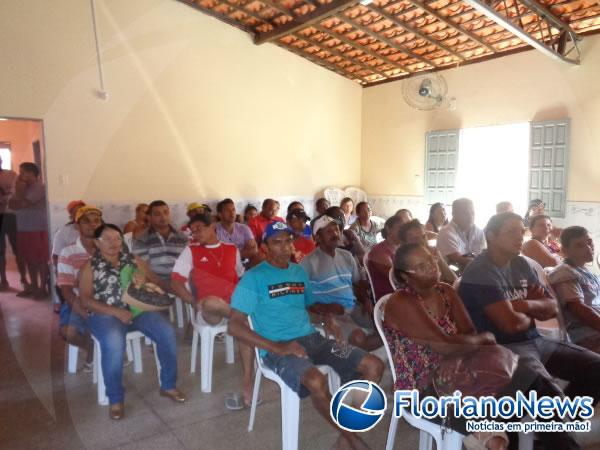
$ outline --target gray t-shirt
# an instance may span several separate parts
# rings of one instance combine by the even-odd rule
[[[509,301],[527,299],[529,289],[536,286],[543,286],[534,267],[524,258],[520,256],[515,257],[504,267],[496,266],[485,250],[468,265],[461,279],[458,292],[468,311],[478,332],[487,331],[493,333],[500,344],[520,342],[536,338],[539,334],[533,320],[531,327],[524,332],[509,334],[502,332],[485,313],[485,308],[489,305],[501,301]]]
[[[573,266],[565,262],[555,268],[549,275],[549,279],[552,286],[555,291],[562,309],[568,333],[573,342],[577,343],[593,336],[597,336],[600,332],[588,326],[581,323],[569,310],[566,304],[581,302],[591,307],[600,313],[600,279],[593,273],[584,267]]]

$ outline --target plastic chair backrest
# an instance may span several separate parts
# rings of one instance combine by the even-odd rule
[[[369,283],[372,295],[372,299],[373,303],[376,303],[377,301],[376,295],[373,282],[372,279],[369,269],[368,264],[368,260],[370,252],[370,250],[369,250],[364,254],[363,259],[363,264]]]
[[[260,357],[260,355],[258,347],[255,346],[254,348],[255,352],[255,359],[258,366],[262,369],[263,367],[262,360]],[[251,330],[254,331],[253,324],[251,319],[249,315],[248,318],[248,323]]]
[[[385,308],[388,301],[391,298],[392,294],[386,294],[377,302],[374,308],[373,312],[375,325],[384,345],[385,350],[387,355],[394,383],[395,385],[396,379],[396,373],[393,358],[389,346],[388,342],[383,331],[383,324]]]

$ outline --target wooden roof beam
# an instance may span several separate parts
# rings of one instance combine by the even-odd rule
[[[373,31],[368,27],[357,23],[353,21],[347,16],[342,17],[336,16],[341,20],[349,20],[352,26],[375,39],[379,41],[383,42],[390,47],[395,49],[410,56],[410,57],[426,64],[433,67],[437,67],[437,64],[432,61],[421,56],[413,52],[402,44],[399,44],[388,38],[384,35],[384,31],[378,32]]]
[[[352,47],[367,53],[377,59],[389,61],[394,67],[403,71],[407,73],[412,73],[413,71],[407,67],[404,66],[393,60],[388,56],[381,55],[374,51],[367,45],[363,46],[347,38],[341,34],[336,32],[332,29],[329,29],[323,26],[316,24],[310,26],[323,33],[334,37],[340,41],[351,46]]]
[[[408,0],[411,4],[416,6],[424,11],[428,14],[435,18],[449,27],[457,31],[466,36],[473,41],[477,43],[490,51],[495,54],[496,50],[481,38],[475,34],[463,28],[459,25],[450,20],[429,6],[422,0]]]
[[[440,42],[435,40],[424,34],[417,29],[409,25],[395,17],[395,15],[388,12],[384,9],[376,6],[373,3],[368,6],[368,8],[381,15],[391,22],[395,25],[416,36],[442,49],[451,55],[455,57],[461,61],[465,61],[464,57],[450,48]]]
[[[295,32],[319,22],[345,9],[358,3],[358,0],[334,0],[330,3],[319,7],[313,11],[303,16],[298,16],[293,20],[268,32],[255,34],[254,43],[258,45],[276,40],[284,36]]]

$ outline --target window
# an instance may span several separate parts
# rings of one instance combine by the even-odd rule
[[[531,199],[540,198],[546,203],[546,212],[553,217],[564,217],[566,208],[566,178],[568,162],[569,120],[534,123],[524,123],[428,132],[426,138],[425,198],[428,205],[437,202],[449,204],[456,198],[465,197],[474,200],[477,226],[483,227],[491,215],[495,214],[495,205],[501,201],[511,201],[517,214],[524,214]]]
[[[10,170],[12,167],[12,163],[10,145],[7,143],[0,143],[0,158],[2,161],[2,169],[6,170]]]

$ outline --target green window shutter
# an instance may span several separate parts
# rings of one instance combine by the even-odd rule
[[[531,122],[531,137],[529,179],[529,200],[539,198],[543,200],[546,206],[546,213],[552,217],[564,218],[566,210],[568,162],[569,154],[570,119],[552,121],[536,122]]]
[[[425,200],[428,205],[438,202],[445,204],[450,204],[454,200],[455,192],[455,183],[458,158],[459,130],[446,130],[442,131],[431,131],[426,134],[425,184]]]

